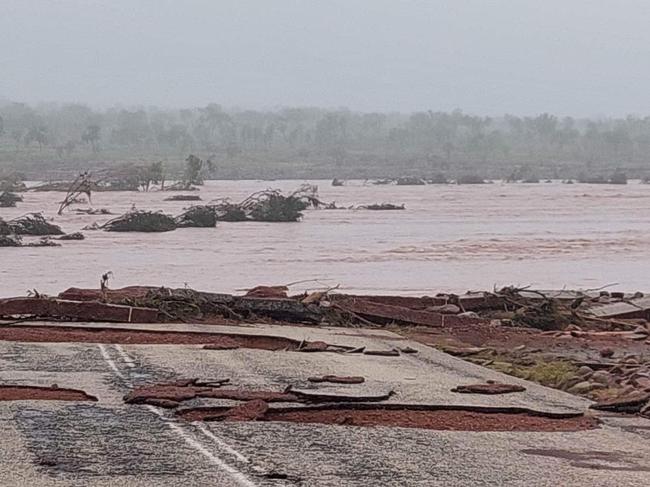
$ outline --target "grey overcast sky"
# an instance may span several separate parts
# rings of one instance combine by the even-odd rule
[[[529,114],[545,112],[576,116],[650,114],[650,0],[0,0],[0,99],[31,102],[50,101],[89,103],[96,106],[125,105],[197,106],[213,102],[247,108],[298,106],[346,107],[367,111],[448,110],[458,108],[476,114]]]

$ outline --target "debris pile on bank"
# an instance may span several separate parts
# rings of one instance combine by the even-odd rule
[[[243,295],[203,292],[185,288],[177,289],[149,287],[130,287],[106,291],[72,288],[60,294],[59,299],[86,302],[94,301],[151,308],[160,311],[159,320],[201,320],[217,316],[239,320],[262,317],[294,323],[311,323],[335,325],[369,325],[381,326],[392,324],[439,327],[497,322],[505,328],[538,329],[559,337],[566,335],[573,337],[612,337],[634,340],[645,339],[648,333],[637,324],[641,317],[650,318],[650,299],[640,294],[614,297],[608,293],[593,294],[564,291],[555,293],[509,288],[491,292],[473,292],[462,295],[442,294],[430,297],[382,296],[347,295],[332,289],[288,296],[286,286],[257,286]]]
[[[603,406],[633,409],[635,413],[648,414],[646,402],[639,407],[628,405],[631,396],[650,393],[650,299],[639,293],[629,294],[600,291],[542,291],[509,287],[489,292],[474,292],[461,295],[448,294],[420,297],[343,294],[334,288],[289,296],[289,286],[256,286],[243,295],[203,292],[185,288],[130,287],[112,290],[96,290],[71,288],[54,298],[39,296],[0,300],[0,319],[41,319],[161,323],[172,322],[231,324],[258,322],[354,327],[388,327],[470,361],[502,372],[598,400]],[[407,348],[387,350],[351,350],[343,352],[392,357],[418,351]],[[458,392],[481,393],[507,392],[503,386],[470,384],[459,388]],[[328,350],[328,344],[315,342],[296,345],[287,343],[281,346],[306,351]],[[205,346],[215,351],[236,348],[241,345],[230,340]]]

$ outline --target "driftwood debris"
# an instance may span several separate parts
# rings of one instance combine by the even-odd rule
[[[64,199],[61,203],[57,212],[60,216],[66,208],[79,201],[79,198],[85,195],[90,203],[91,201],[91,196],[92,188],[94,184],[91,180],[91,176],[88,172],[84,172],[77,177],[70,185]]]
[[[402,186],[421,185],[425,185],[426,183],[424,180],[418,177],[411,176],[407,176],[405,177],[400,177],[395,180],[396,185]]]
[[[188,288],[175,289],[150,287],[134,287],[112,290],[69,289],[58,296],[59,300],[81,302],[96,302],[157,310],[158,321],[178,321],[185,322],[219,320],[233,320],[237,322],[250,322],[254,320],[270,320],[288,323],[317,324],[353,327],[363,325],[374,327],[394,325],[435,328],[439,330],[480,326],[490,326],[491,321],[498,320],[500,326],[514,326],[544,330],[541,335],[550,334],[570,339],[597,340],[632,340],[647,341],[650,331],[633,320],[614,320],[595,318],[588,313],[594,294],[578,297],[579,293],[555,293],[508,288],[488,293],[472,293],[464,295],[440,295],[433,297],[359,296],[334,293],[335,288],[287,297],[288,286],[257,286],[244,295],[237,295],[196,291]],[[478,348],[471,353],[477,353],[483,349]]]
[[[77,208],[73,211],[78,214],[97,215],[111,215],[112,213],[111,211],[105,208],[94,209],[90,208],[85,209]]]
[[[545,331],[556,330],[563,330],[572,325],[578,327],[587,327],[597,331],[622,328],[630,329],[636,327],[631,323],[616,319],[616,313],[602,313],[602,317],[598,315],[598,310],[611,309],[601,304],[604,297],[608,303],[620,303],[622,310],[621,316],[628,318],[630,308],[644,316],[646,312],[642,306],[625,306],[624,303],[633,303],[634,300],[627,299],[625,296],[615,297],[604,291],[599,293],[587,292],[558,292],[533,290],[528,288],[505,287],[492,293],[484,293],[495,303],[499,303],[500,310],[510,314],[512,324],[540,329]],[[492,310],[499,309],[493,306]]]
[[[347,295],[330,294],[326,291],[286,298],[286,286],[259,286],[244,296],[203,292],[190,289],[176,289],[145,287],[133,287],[116,290],[108,290],[104,295],[98,290],[83,290],[72,288],[59,295],[61,299],[78,300],[104,300],[111,303],[138,306],[158,309],[168,321],[186,321],[208,319],[216,316],[234,320],[269,319],[293,323],[309,323],[313,324],[328,323],[334,325],[355,326],[362,324],[377,326],[392,323],[436,327],[478,323],[486,320],[458,315],[449,315],[425,311],[424,307],[432,298],[425,299],[421,304],[417,298],[408,298],[405,303],[412,307],[383,304],[379,295],[374,302],[368,297],[358,297]],[[311,296],[319,299],[306,299]]]
[[[201,201],[202,199],[200,196],[196,195],[174,195],[164,199],[164,201]]]
[[[80,232],[72,232],[74,233],[66,234],[56,238],[56,240],[71,241],[76,241],[85,240],[85,236]]]
[[[387,211],[394,210],[405,210],[405,204],[398,205],[389,203],[380,203],[382,204],[377,204],[361,205],[357,207],[357,209],[372,210],[376,211],[389,210]]]

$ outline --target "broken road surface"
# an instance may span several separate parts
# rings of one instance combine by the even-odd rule
[[[2,447],[0,474],[5,485],[49,486],[53,485],[198,486],[479,485],[601,485],[634,486],[647,484],[650,478],[650,420],[588,412],[590,401],[483,368],[385,331],[258,325],[247,326],[111,324],[110,329],[243,334],[254,336],[250,343],[269,343],[268,348],[243,346],[208,349],[198,340],[135,343],[129,340],[136,335],[100,332],[109,325],[81,323],[39,323],[57,329],[79,328],[75,341],[62,341],[60,333],[51,334],[57,341],[47,341],[41,333],[19,333],[17,341],[5,330],[0,346],[0,385],[44,387],[49,392],[20,399],[16,387],[0,404]],[[300,397],[346,396],[386,399],[379,402],[307,405],[302,402],[235,401],[215,392],[223,388],[273,392]],[[139,387],[172,383],[192,393],[167,407],[126,403],[124,397]],[[490,381],[524,387],[523,391],[506,394],[457,394],[451,389]],[[188,421],[181,412],[220,408],[241,412],[246,404],[255,414],[239,414],[225,420]],[[438,409],[427,421],[425,429],[403,411]],[[363,377],[360,383],[311,382],[310,377]],[[301,345],[318,342],[330,345],[322,351],[301,354]],[[418,353],[371,355],[354,352],[403,350],[409,348]],[[80,391],[97,400],[77,400],[68,391]],[[95,335],[102,344],[83,338],[83,333]],[[326,412],[313,421],[315,408]],[[34,323],[10,327],[34,327]]]

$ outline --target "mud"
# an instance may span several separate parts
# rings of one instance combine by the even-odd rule
[[[38,400],[67,401],[97,401],[97,398],[88,394],[81,390],[62,388],[53,386],[49,387],[35,386],[11,385],[0,385],[0,401]]]
[[[259,412],[264,408],[254,408],[257,413],[254,420],[261,421],[307,423],[369,427],[398,427],[437,430],[462,431],[510,431],[533,432],[570,432],[597,428],[599,423],[598,419],[578,414],[547,414],[521,408],[491,408],[448,406],[430,406],[387,404],[383,405],[363,404],[338,404],[312,407],[278,408],[270,408],[264,413]],[[195,408],[178,411],[177,415],[188,421],[240,421],[238,414],[232,414],[232,408]]]
[[[502,394],[518,392],[523,392],[527,389],[523,386],[493,382],[489,382],[484,384],[478,384],[460,385],[452,389],[452,392],[475,394]]]
[[[362,377],[358,376],[343,376],[325,375],[327,376],[313,377],[309,377],[308,380],[309,382],[318,383],[323,383],[323,382],[339,384],[361,384],[366,380]]]
[[[232,421],[255,421],[263,418],[269,409],[268,404],[264,400],[256,399],[232,408],[228,410],[226,419]]]
[[[258,349],[274,351],[301,351],[305,348],[311,347],[311,342],[302,342],[284,337],[236,334],[144,330],[100,327],[94,328],[58,326],[27,325],[29,326],[0,327],[0,340],[23,342],[68,342],[91,343],[124,344],[169,344],[220,345],[227,348],[241,348]],[[330,346],[325,343],[325,347],[319,345],[319,351],[326,351]]]
[[[364,350],[363,353],[364,355],[377,356],[392,357],[396,357],[400,355],[399,351],[394,349],[392,350]]]

